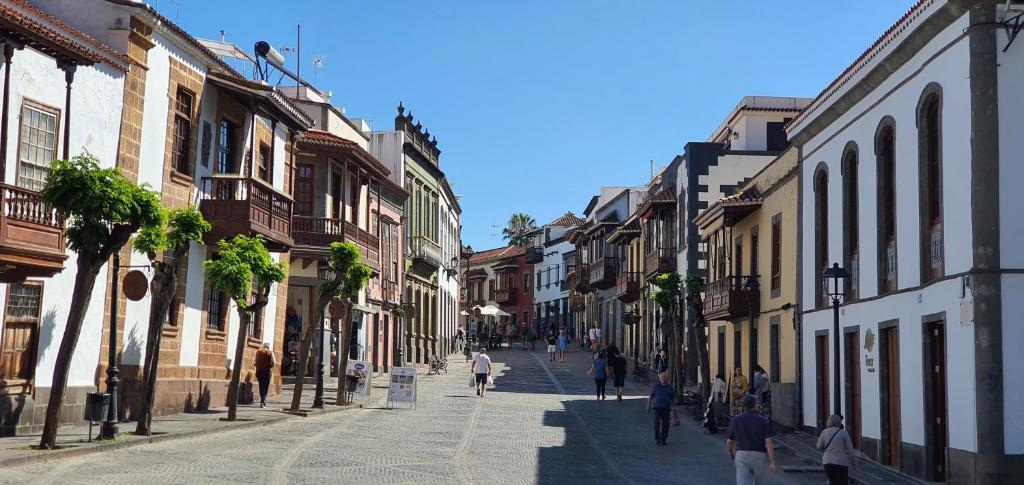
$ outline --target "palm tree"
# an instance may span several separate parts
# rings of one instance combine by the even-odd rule
[[[504,240],[508,240],[509,244],[520,247],[524,247],[527,243],[528,239],[525,234],[537,229],[536,221],[526,213],[515,213],[510,218],[502,232]]]

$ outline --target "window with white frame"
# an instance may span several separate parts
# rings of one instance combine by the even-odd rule
[[[22,109],[17,186],[39,192],[44,187],[50,171],[51,162],[55,159],[57,134],[57,111],[32,104],[25,104]]]

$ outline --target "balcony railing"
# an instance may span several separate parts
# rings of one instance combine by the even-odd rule
[[[574,280],[573,289],[582,293],[587,293],[591,290],[589,281],[589,276],[590,272],[588,263],[582,263],[578,265],[574,274]]]
[[[616,282],[616,296],[622,303],[630,303],[637,300],[640,296],[641,290],[641,273],[637,272],[623,272],[618,275]]]
[[[206,243],[212,244],[222,239],[241,234],[259,234],[265,238],[270,249],[277,251],[286,250],[294,244],[292,237],[292,199],[263,182],[254,178],[232,175],[217,175],[201,178],[201,190],[200,211],[213,228],[205,236]]]
[[[646,260],[645,272],[648,277],[655,276],[662,273],[668,273],[676,271],[676,259],[675,251],[670,248],[657,248],[647,255]]]
[[[416,236],[411,239],[410,250],[414,271],[424,276],[428,277],[434,273],[442,264],[441,248],[437,243],[424,236]]]
[[[744,276],[728,276],[708,284],[706,292],[704,314],[707,319],[717,319],[724,320],[747,317],[753,312],[759,312],[760,293],[758,289],[746,289],[744,285],[748,278]]]
[[[364,263],[375,269],[380,269],[380,261],[379,238],[351,223],[339,218],[333,218],[302,216],[296,215],[293,219],[293,237],[296,245],[312,247],[326,251],[333,242],[349,241],[357,245]]]
[[[542,263],[544,256],[544,246],[534,246],[526,249],[525,260],[526,264],[531,264]]]
[[[590,264],[589,281],[591,286],[601,289],[607,289],[612,287],[616,284],[617,259],[607,257]]]
[[[394,303],[400,303],[400,293],[398,289],[397,281],[382,280],[381,283],[382,299],[387,302]]]
[[[9,269],[0,273],[0,282],[19,282],[28,277],[48,277],[60,272],[67,257],[65,250],[64,225],[57,213],[43,202],[37,192],[5,184],[0,183],[0,199],[2,203],[0,210],[0,264]]]
[[[501,304],[505,304],[514,303],[517,292],[515,288],[503,288],[501,289],[497,289],[495,293],[495,302]]]

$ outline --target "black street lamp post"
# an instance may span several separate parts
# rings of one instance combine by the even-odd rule
[[[324,406],[324,337],[325,330],[324,325],[324,315],[321,315],[320,322],[318,322],[319,329],[317,359],[317,366],[315,395],[312,407],[322,409]],[[325,259],[321,259],[318,263],[318,278],[322,281],[332,281],[335,277],[335,271],[331,266],[329,261]],[[342,381],[339,375],[339,385],[341,385]]]
[[[840,371],[839,359],[840,353],[840,326],[839,322],[840,312],[840,297],[845,295],[845,285],[850,276],[849,272],[844,268],[840,267],[838,263],[834,263],[832,267],[826,269],[822,274],[823,289],[826,295],[831,298],[834,319],[833,326],[834,341],[833,392],[834,410],[836,414],[842,417],[840,392],[841,394]]]
[[[118,339],[117,326],[120,256],[120,252],[114,252],[113,257],[110,307],[110,324],[108,348],[107,389],[110,396],[108,405],[106,418],[101,427],[101,437],[105,439],[114,439],[119,432],[118,425],[118,403],[117,399],[119,379],[119,371],[116,360],[117,354],[117,343]]]

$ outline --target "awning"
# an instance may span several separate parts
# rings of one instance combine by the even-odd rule
[[[474,309],[475,311],[479,311],[481,315],[486,316],[510,316],[510,314],[496,307],[491,305],[485,306],[475,306]]]

